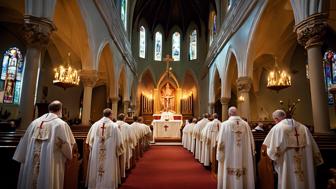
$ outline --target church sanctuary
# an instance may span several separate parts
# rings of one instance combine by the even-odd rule
[[[0,188],[42,189],[233,189],[336,189],[336,0],[0,0]]]

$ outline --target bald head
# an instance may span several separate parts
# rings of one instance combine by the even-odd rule
[[[48,109],[50,113],[54,113],[58,115],[60,118],[62,115],[62,103],[60,101],[56,100],[54,101],[53,101],[48,105]]]
[[[275,122],[277,123],[286,118],[286,114],[285,111],[284,111],[280,109],[276,110],[272,113],[272,116]]]
[[[238,115],[237,110],[237,108],[233,106],[229,108],[228,111],[228,115],[231,116],[237,116]]]

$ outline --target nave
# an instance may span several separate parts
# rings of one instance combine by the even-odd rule
[[[136,167],[131,172],[120,188],[121,189],[159,189],[190,189],[216,189],[216,179],[212,176],[210,171],[205,169],[198,161],[194,159],[193,155],[185,149],[180,146],[152,146],[137,163]]]

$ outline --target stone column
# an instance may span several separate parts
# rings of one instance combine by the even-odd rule
[[[249,122],[250,118],[250,106],[249,93],[251,89],[252,84],[252,80],[248,77],[241,77],[237,79],[237,87],[238,91],[237,95],[238,105],[238,109],[240,112],[242,117],[247,119]],[[240,100],[238,99],[243,98]]]
[[[314,14],[295,26],[295,30],[297,34],[297,39],[299,43],[307,49],[308,62],[309,70],[310,82],[310,86],[314,127],[314,132],[324,133],[329,132],[330,128],[330,124],[328,107],[327,102],[327,95],[325,91],[324,75],[323,66],[322,60],[321,47],[323,43],[323,38],[327,24],[325,14]]]
[[[213,102],[209,102],[208,105],[208,113],[210,114],[214,113],[215,105],[215,103]]]
[[[176,109],[177,114],[180,114],[181,112],[181,103],[182,93],[182,89],[181,88],[177,88],[176,91],[176,101],[177,99],[176,106],[177,106]]]
[[[27,49],[24,62],[25,62],[24,79],[23,77],[22,90],[19,111],[19,117],[21,117],[21,123],[20,128],[26,128],[34,118],[34,108],[36,101],[36,92],[38,88],[38,83],[35,81],[38,81],[38,73],[41,62],[42,53],[45,49],[48,44],[52,32],[56,29],[53,23],[49,20],[45,18],[40,18],[27,15],[24,18],[24,38],[27,44]]]
[[[123,113],[128,116],[128,109],[130,105],[130,100],[125,100],[124,98],[123,103]]]
[[[158,88],[155,88],[154,91],[154,114],[156,114],[160,113],[160,99],[159,92]]]
[[[92,94],[92,90],[96,83],[97,79],[97,72],[94,70],[82,70],[80,74],[81,80],[83,84],[84,88],[83,103],[82,124],[84,125],[88,125],[90,124],[91,108]]]
[[[221,97],[220,102],[221,100],[222,108],[222,121],[224,121],[228,119],[228,108],[230,107],[228,107],[230,99],[230,98],[225,97]]]
[[[112,117],[116,119],[117,119],[118,109],[118,104],[119,98],[117,97],[113,97],[111,98],[112,104]]]

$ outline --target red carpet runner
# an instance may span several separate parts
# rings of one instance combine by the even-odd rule
[[[216,180],[210,175],[210,171],[208,171],[199,163],[194,158],[191,153],[180,146],[152,146],[137,163],[136,167],[131,172],[126,181],[122,184],[121,189],[216,189]]]

